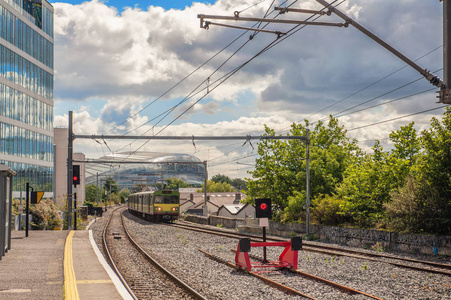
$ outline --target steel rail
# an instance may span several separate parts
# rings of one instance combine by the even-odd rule
[[[399,260],[408,262],[417,263],[439,268],[451,270],[451,265],[440,263],[433,262],[407,258],[394,257],[380,253],[370,253],[349,249],[342,249],[334,247],[328,246],[309,244],[307,245],[310,247],[316,248],[326,249],[334,251],[338,251],[360,255],[371,257],[375,257],[391,259]]]
[[[112,211],[107,221],[102,233],[102,241],[103,247],[107,255],[107,259],[108,259],[110,265],[113,269],[116,274],[133,299],[138,300],[138,298],[132,290],[128,284],[123,277],[112,258],[112,256],[107,243],[106,238],[107,230],[114,214],[119,208],[116,208],[116,209]]]
[[[310,299],[317,299],[294,289],[267,278],[263,276],[257,274],[253,272],[248,272],[243,270],[243,273],[244,272],[257,278],[263,281],[267,284],[276,288],[284,292],[289,294],[301,296]],[[230,267],[234,268],[238,270],[242,270],[232,263],[227,261],[226,260],[209,253],[201,249],[197,249],[209,258],[224,264]]]
[[[337,283],[317,276],[298,270],[289,270],[299,275],[308,279],[320,282],[330,286],[351,295],[360,294],[374,299],[381,300],[383,299],[367,293],[351,288]],[[263,261],[263,258],[260,257],[255,255],[249,254],[249,257],[251,257],[256,260]],[[232,252],[236,253],[236,249],[231,249]]]
[[[161,271],[169,277],[178,285],[190,294],[197,299],[206,300],[207,298],[199,293],[182,280],[175,275],[159,263],[151,256],[134,240],[130,234],[124,221],[124,215],[122,211],[121,216],[123,227],[127,237],[129,240],[144,257]]]
[[[450,265],[399,257],[393,257],[388,255],[368,253],[355,250],[338,248],[324,245],[315,245],[309,242],[303,241],[303,250],[330,255],[345,256],[360,259],[389,264],[396,266],[415,270],[425,272],[433,273],[442,275],[451,276],[451,272],[444,270],[438,270],[414,266],[401,263],[386,261],[379,259],[373,257],[375,257],[409,262],[416,263],[438,268],[451,269]],[[261,241],[262,239],[254,235],[233,233],[233,232],[228,233],[212,228],[199,228],[198,226],[186,224],[173,224],[169,225],[210,234],[217,234],[221,236],[239,239],[243,237],[249,237],[253,241]],[[267,237],[267,240],[272,241],[288,241],[282,238]]]

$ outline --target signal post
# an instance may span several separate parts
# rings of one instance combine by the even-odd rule
[[[293,237],[290,241],[284,242],[266,242],[266,229],[269,225],[269,220],[272,216],[271,199],[256,199],[255,204],[256,218],[259,218],[259,222],[263,229],[263,243],[251,243],[249,238],[240,239],[235,257],[236,266],[245,270],[251,272],[252,268],[274,268],[278,269],[285,268],[289,268],[295,270],[297,269],[298,261],[298,250],[302,250],[302,241],[301,237]],[[285,247],[278,260],[276,261],[268,261],[266,257],[266,247],[273,246]],[[249,253],[252,247],[263,247],[263,252],[264,256],[262,261],[254,262],[250,262]],[[253,273],[258,273],[258,271]]]

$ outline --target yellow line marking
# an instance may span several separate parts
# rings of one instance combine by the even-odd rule
[[[77,289],[75,275],[73,267],[72,246],[72,239],[75,231],[71,230],[66,239],[65,251],[64,260],[64,283],[65,295],[64,299],[69,300],[79,300],[78,290]]]
[[[113,283],[112,280],[77,280],[76,283],[79,284],[100,284],[109,283]]]

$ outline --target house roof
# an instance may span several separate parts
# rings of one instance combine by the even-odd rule
[[[197,203],[193,206],[189,208],[198,208],[203,207],[204,203],[203,201]],[[210,204],[219,208],[219,206],[215,204],[210,201],[207,201],[207,205]]]
[[[223,208],[227,210],[230,214],[235,215],[236,215],[247,206],[250,204],[233,204],[231,205],[223,205],[218,209],[218,213]]]
[[[213,204],[219,207],[222,205],[226,205],[233,204],[236,198],[236,193],[232,192],[224,192],[222,193],[207,193],[207,196],[209,196],[209,201]],[[193,194],[193,200],[196,205],[200,202],[204,203],[204,193],[192,193]],[[182,191],[180,195],[181,202],[190,199],[190,193],[186,193]],[[240,193],[241,200],[245,199],[246,196],[242,193]]]

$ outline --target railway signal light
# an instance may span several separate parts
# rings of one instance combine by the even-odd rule
[[[75,186],[79,184],[80,184],[80,165],[73,165],[73,185]]]
[[[256,218],[268,218],[270,219],[272,217],[271,200],[266,198],[264,199],[257,199],[255,200],[256,210]]]

